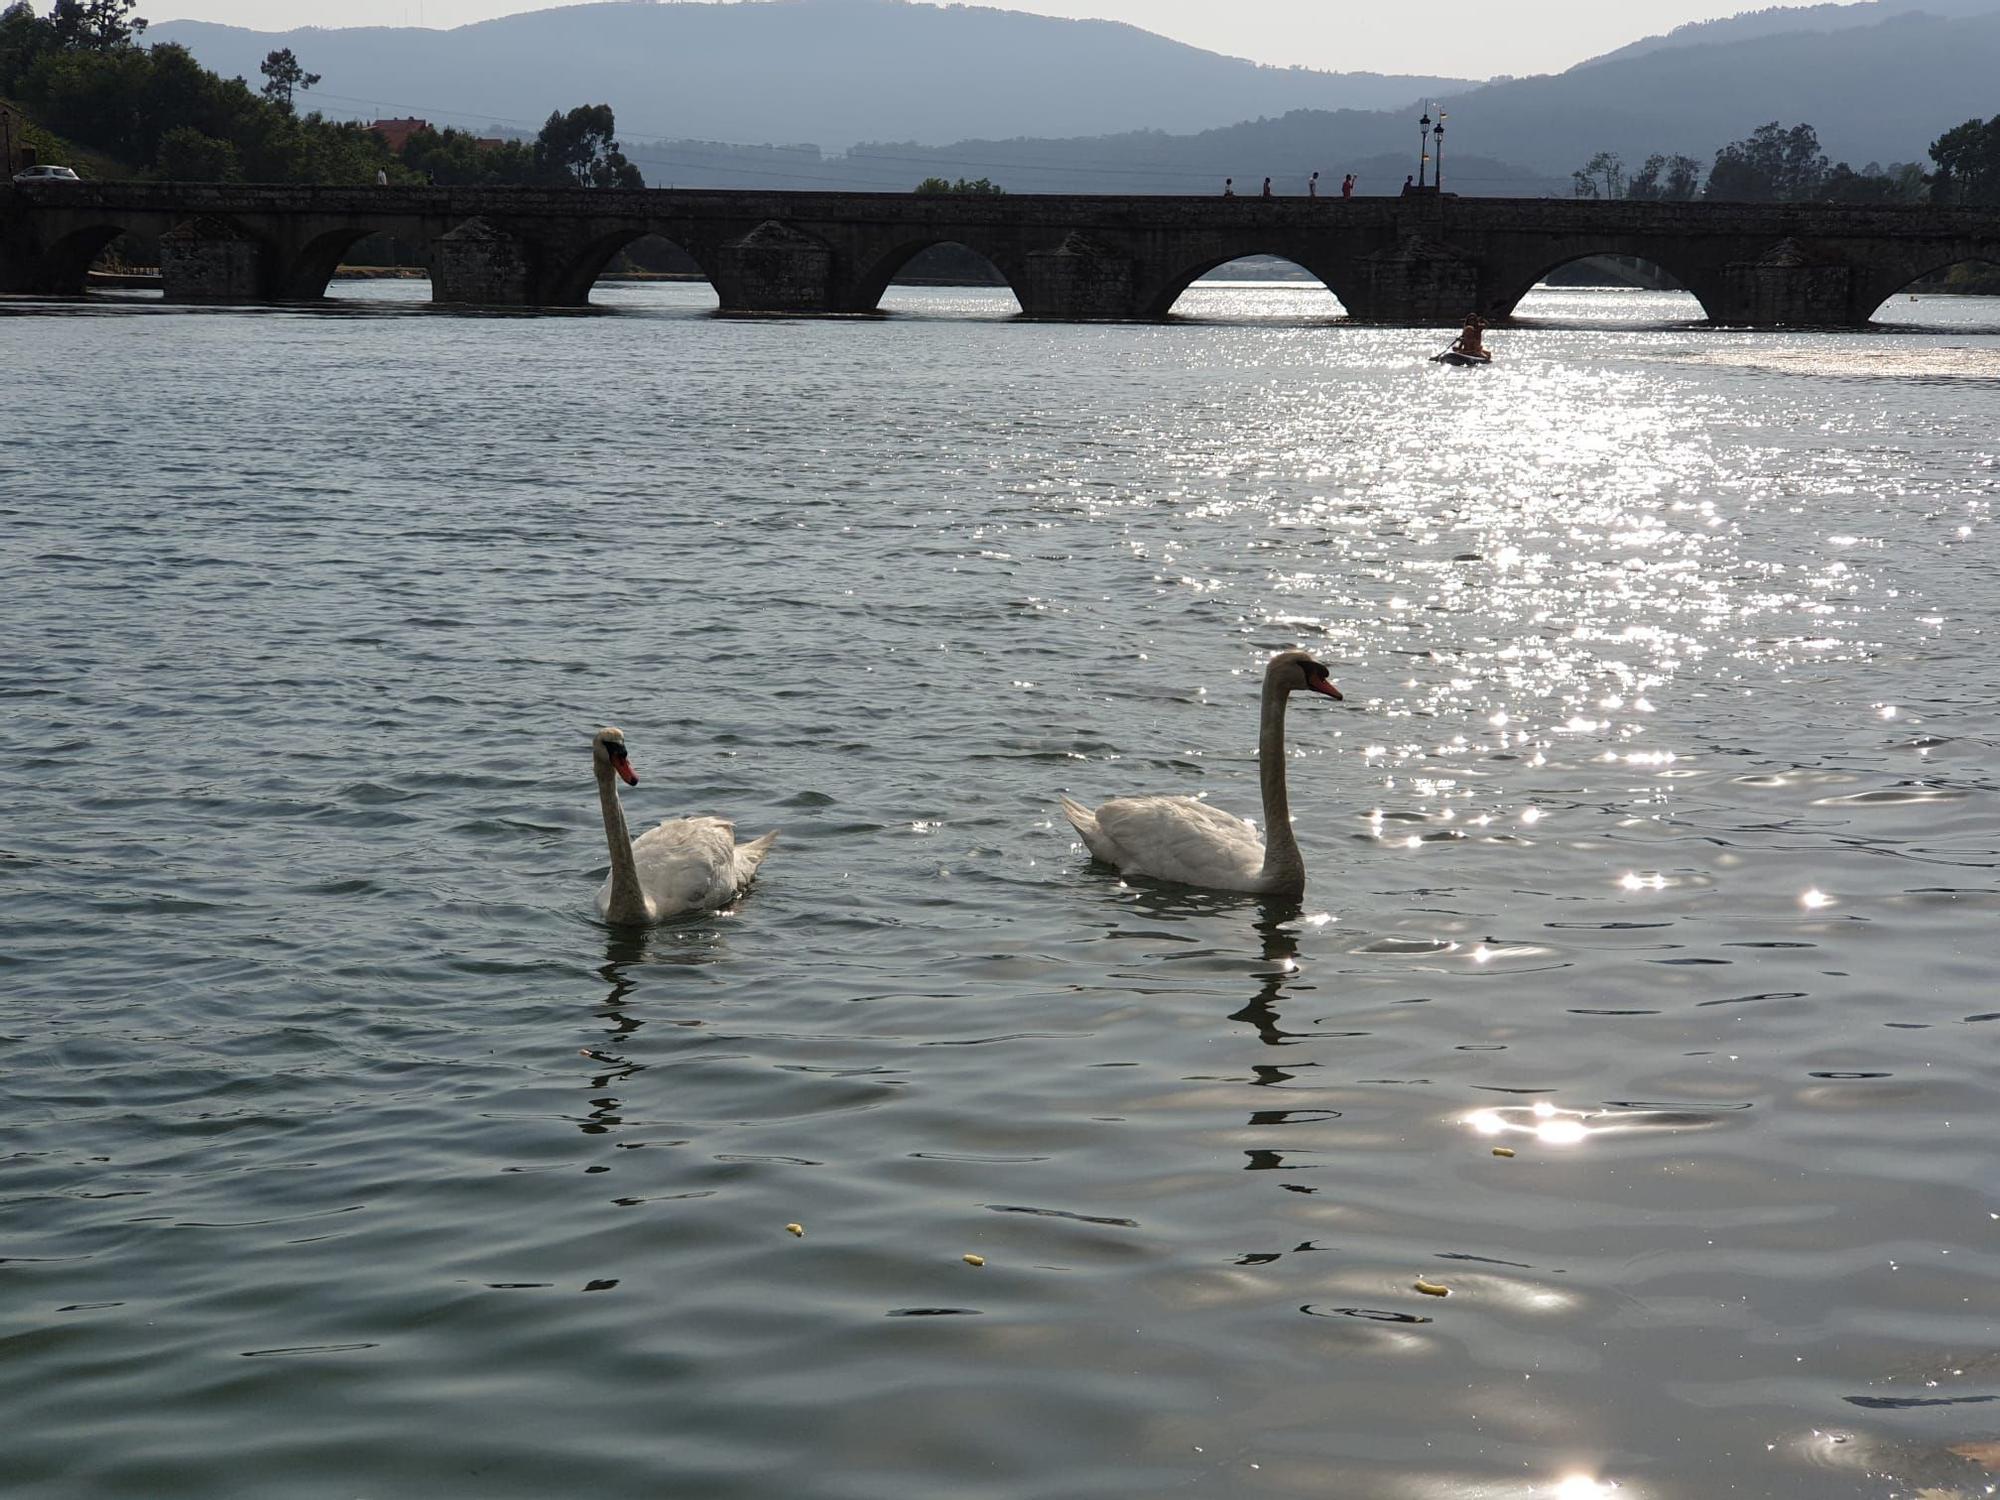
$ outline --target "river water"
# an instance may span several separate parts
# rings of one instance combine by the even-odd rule
[[[2000,988],[2000,709],[2000,306],[1972,300],[1892,304],[1897,325],[1848,335],[1709,333],[1671,295],[1541,292],[1482,372],[1429,365],[1438,333],[1339,326],[1316,287],[1198,287],[1171,326],[1029,326],[992,292],[899,292],[885,321],[715,320],[704,288],[617,288],[595,314],[538,318],[431,314],[411,287],[367,285],[323,312],[0,304],[9,424],[0,459],[0,1465],[8,1497],[556,1497],[1065,1500],[1182,1495],[1437,1500],[1988,1495],[2000,1457]],[[1086,859],[1054,799],[1180,790],[1254,816],[1257,671],[1295,643],[1322,655],[1348,697],[1293,706],[1288,770],[1311,882],[1303,905],[1127,883]],[[621,724],[642,780],[624,796],[633,823],[710,810],[783,835],[756,888],[730,912],[638,934],[594,919],[606,857],[585,733]]]

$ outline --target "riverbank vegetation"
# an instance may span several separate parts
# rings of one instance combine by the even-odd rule
[[[621,151],[609,105],[587,105],[553,114],[534,140],[489,140],[456,130],[420,130],[399,156],[384,137],[363,124],[297,112],[294,95],[320,81],[289,48],[272,52],[260,68],[265,84],[255,90],[242,78],[225,79],[201,66],[187,49],[173,44],[140,45],[146,21],[133,14],[137,0],[55,0],[44,16],[27,0],[16,0],[0,11],[0,98],[13,100],[29,123],[22,145],[38,160],[61,160],[90,175],[197,181],[242,181],[361,185],[375,182],[640,187],[644,178]]]
[[[1858,169],[1844,162],[1830,164],[1812,125],[1801,122],[1787,129],[1775,120],[1718,149],[1704,181],[1699,163],[1689,156],[1654,154],[1631,176],[1617,153],[1600,151],[1572,174],[1572,190],[1578,198],[1683,201],[1774,202],[2000,204],[2000,114],[1989,120],[1972,119],[1933,140],[1928,151],[1936,169],[1927,173],[1919,162],[1869,163]]]
[[[1756,128],[1750,135],[1719,148],[1704,180],[1700,162],[1686,155],[1651,154],[1637,173],[1628,176],[1622,159],[1614,152],[1599,152],[1572,174],[1573,193],[1579,198],[1657,201],[1714,201],[1747,202],[1806,201],[1846,203],[1933,201],[1934,178],[1915,163],[1869,164],[1857,169],[1844,162],[1830,165],[1811,124],[1801,123],[1786,129],[1776,120]]]

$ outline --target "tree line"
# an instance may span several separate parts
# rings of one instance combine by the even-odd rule
[[[1812,125],[1801,123],[1786,129],[1777,120],[1758,127],[1747,137],[1719,148],[1703,182],[1701,164],[1690,156],[1653,154],[1630,176],[1617,153],[1599,152],[1572,174],[1573,192],[1579,198],[1677,201],[1899,203],[2000,204],[2000,114],[1987,121],[1971,120],[1943,134],[1928,147],[1935,170],[1927,173],[1919,163],[1868,164],[1858,170],[1844,161],[1830,165]]]
[[[147,22],[134,14],[138,0],[53,0],[44,16],[27,0],[15,0],[0,12],[0,98],[12,100],[43,131],[114,160],[125,171],[167,180],[279,182],[360,185],[374,182],[642,187],[641,171],[621,152],[612,109],[599,103],[553,114],[534,140],[485,140],[455,129],[417,131],[399,157],[380,134],[360,124],[297,111],[296,95],[321,82],[288,48],[271,52],[261,65],[262,88],[214,74],[178,44],[140,45]]]

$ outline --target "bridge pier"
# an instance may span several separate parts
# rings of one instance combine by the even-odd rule
[[[270,247],[228,219],[201,215],[176,226],[159,236],[160,274],[164,299],[174,302],[222,302],[243,303],[270,300],[276,295]]]
[[[1713,301],[1703,300],[1713,322],[1756,327],[1866,325],[1875,304],[1856,308],[1855,268],[1831,256],[1817,253],[1791,238],[1779,242],[1754,261],[1729,263],[1724,270],[1721,295]]]
[[[25,217],[14,213],[0,212],[0,295],[26,295],[42,290],[37,284],[43,252]]]
[[[1072,321],[1133,319],[1143,314],[1136,301],[1133,259],[1072,232],[1056,249],[1030,252],[1026,257],[1026,270],[1016,294],[1028,318]]]
[[[475,216],[434,240],[431,251],[432,299],[434,303],[524,308],[537,302],[534,247]]]
[[[1340,294],[1350,316],[1365,321],[1412,323],[1455,323],[1481,307],[1478,267],[1475,263],[1435,240],[1410,235],[1389,249],[1356,258],[1356,273],[1343,284]]]
[[[872,309],[840,305],[834,286],[832,250],[819,240],[775,221],[766,221],[738,240],[718,246],[709,268],[722,311],[743,313],[810,314],[868,311]]]

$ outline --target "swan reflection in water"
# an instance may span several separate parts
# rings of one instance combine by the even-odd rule
[[[1104,894],[1108,915],[1107,938],[1157,945],[1165,929],[1187,927],[1215,934],[1217,940],[1181,953],[1159,955],[1169,961],[1193,957],[1226,958],[1233,964],[1240,960],[1255,983],[1251,999],[1227,1018],[1251,1027],[1267,1046],[1286,1046],[1316,1033],[1286,1030],[1280,1023],[1283,1000],[1300,979],[1299,934],[1302,928],[1331,919],[1308,915],[1294,895],[1242,895],[1143,880],[1120,885]],[[1245,919],[1258,944],[1255,958],[1246,954],[1235,921]]]
[[[610,989],[592,1008],[593,1017],[604,1024],[604,1042],[582,1049],[582,1055],[604,1067],[589,1080],[589,1110],[576,1121],[585,1134],[604,1134],[623,1123],[620,1098],[607,1091],[650,1066],[627,1056],[630,1039],[648,1022],[635,1012],[633,1000],[645,972],[657,966],[706,966],[720,962],[728,953],[721,927],[711,922],[674,927],[614,929],[606,935],[605,962],[594,972]],[[702,1017],[678,1015],[660,1018],[674,1026],[701,1027],[707,1023]]]
[[[1258,981],[1254,998],[1228,1018],[1252,1027],[1266,1046],[1287,1046],[1312,1034],[1304,1031],[1287,1031],[1281,1024],[1282,1003],[1289,987],[1297,982],[1301,973],[1298,957],[1298,926],[1304,911],[1297,900],[1287,897],[1265,897],[1256,902],[1257,915],[1253,925],[1260,939],[1261,959],[1254,972]]]

